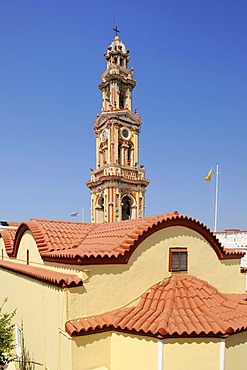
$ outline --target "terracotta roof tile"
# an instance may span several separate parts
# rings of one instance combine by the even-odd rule
[[[54,252],[50,253],[46,253],[46,256],[51,256],[65,257],[69,255],[72,258],[95,258],[100,257],[102,258],[107,257],[109,258],[122,256],[131,250],[137,240],[141,238],[144,233],[146,233],[154,227],[168,220],[175,219],[180,219],[184,216],[179,216],[177,212],[173,213],[147,217],[139,219],[113,223],[108,224],[108,223],[94,225],[84,239],[83,237],[78,244],[78,247],[71,250],[67,253],[67,251],[58,253]],[[240,254],[235,254],[236,256],[240,257]],[[223,248],[222,251],[224,253]]]
[[[80,286],[83,284],[81,279],[77,275],[67,274],[50,270],[44,268],[36,267],[30,265],[26,265],[19,263],[2,260],[0,260],[0,268],[6,269],[23,275],[55,285],[65,288]]]
[[[90,334],[95,331],[116,330],[127,332],[134,332],[157,337],[189,335],[212,335],[219,336],[234,333],[243,330],[247,330],[247,303],[246,299],[247,295],[240,295],[222,294],[215,288],[204,281],[188,275],[178,274],[174,274],[160,283],[153,286],[148,293],[143,294],[137,306],[118,310],[107,313],[101,316],[92,318],[68,321],[66,324],[66,331],[72,336]]]
[[[32,233],[39,249],[41,256],[48,252],[50,253],[54,252],[65,251],[69,251],[74,248],[77,248],[80,243],[82,239],[84,239],[91,229],[95,228],[95,224],[58,221],[45,220],[31,219],[29,222],[23,223],[20,226],[17,233],[15,250],[15,254],[17,253],[18,243],[22,236],[25,231],[30,230]]]
[[[17,232],[14,249],[13,250],[13,256],[17,255],[18,245],[24,232],[29,229],[33,234],[41,255],[44,260],[54,261],[62,263],[72,263],[76,264],[89,263],[102,263],[102,259],[107,263],[127,263],[128,259],[139,243],[154,232],[165,227],[179,225],[191,228],[201,233],[212,245],[219,258],[241,258],[243,253],[236,252],[230,253],[224,249],[210,230],[199,222],[193,219],[180,215],[176,212],[146,217],[138,219],[111,223],[95,224],[31,219],[29,222],[21,224]]]
[[[15,236],[17,231],[17,229],[6,229],[0,233],[0,235],[3,239],[5,246],[7,254],[9,255],[13,252],[13,248]]]

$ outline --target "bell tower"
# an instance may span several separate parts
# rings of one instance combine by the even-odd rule
[[[94,123],[94,130],[96,138],[96,170],[91,169],[90,178],[87,184],[91,194],[91,222],[95,223],[110,222],[140,218],[144,216],[145,206],[145,190],[150,181],[145,178],[145,169],[143,165],[139,165],[139,135],[142,122],[136,111],[132,113],[132,92],[137,83],[133,78],[133,69],[128,68],[128,63],[130,59],[129,51],[117,35],[118,31],[116,27],[116,36],[104,54],[106,62],[106,71],[102,73],[102,80],[99,87],[102,93],[102,107],[101,112]]]

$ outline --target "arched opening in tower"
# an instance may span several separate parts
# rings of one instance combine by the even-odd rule
[[[125,107],[125,95],[122,93],[120,93],[119,98],[119,108],[122,109]]]
[[[131,211],[132,201],[130,197],[126,195],[122,199],[122,220],[127,220],[131,219]]]
[[[128,147],[127,157],[129,158],[127,158],[128,162],[127,164],[130,166],[132,165],[131,161],[132,147],[130,144]]]
[[[96,222],[99,223],[103,223],[104,221],[104,200],[103,196],[100,196],[98,200],[95,208],[96,212]]]
[[[121,164],[122,164],[122,142],[119,142],[118,145],[118,163]]]

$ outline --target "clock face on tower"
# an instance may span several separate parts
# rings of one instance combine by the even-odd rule
[[[120,132],[123,139],[128,140],[130,137],[130,130],[128,128],[124,127],[122,127]]]
[[[101,134],[101,141],[104,142],[106,141],[107,137],[107,131],[108,130],[104,129]]]

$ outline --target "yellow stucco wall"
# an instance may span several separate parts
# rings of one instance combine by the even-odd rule
[[[231,336],[226,339],[226,344],[225,365],[225,370],[245,370],[247,367],[247,332],[243,332],[243,333],[236,334]]]
[[[69,355],[69,350],[70,340],[63,341],[63,348],[60,344],[59,328],[64,329],[65,322],[66,302],[66,294],[62,289],[49,285],[43,283],[33,279],[1,269],[0,272],[1,283],[0,296],[0,303],[5,297],[9,297],[7,303],[4,308],[7,312],[11,312],[17,307],[16,315],[12,321],[21,327],[23,323],[23,329],[25,345],[30,354],[31,359],[41,364],[49,370],[59,369],[66,370],[70,369],[60,367],[64,360],[64,355],[67,359]],[[68,348],[65,350],[66,345]]]
[[[157,340],[150,338],[143,337],[117,333],[112,333],[111,348],[111,365],[110,370],[150,370],[157,369]]]
[[[113,332],[107,332],[75,338],[73,338],[72,352],[73,362],[72,370],[85,370],[103,368],[110,370],[155,370],[158,366],[158,340],[154,338],[150,338],[137,335],[128,334]],[[163,368],[171,370],[219,370],[220,362],[220,338],[198,338],[192,339],[184,338],[182,339],[165,339],[163,346]],[[225,370],[236,369],[236,367],[230,367]]]
[[[0,258],[2,258],[2,254],[3,252],[3,256],[6,257],[7,257],[6,249],[5,246],[4,241],[1,237],[0,239]]]
[[[30,264],[34,264],[43,265],[44,263],[41,257],[36,243],[31,232],[28,229],[23,235],[21,239],[17,254],[17,258],[16,256],[17,261],[26,262],[27,258],[27,250],[29,250],[29,260]]]
[[[77,288],[69,296],[69,315],[70,319],[102,314],[111,310],[130,305],[152,286],[170,275],[168,268],[169,247],[187,247],[188,251],[188,273],[206,281],[210,284],[216,287],[219,291],[229,293],[241,293],[245,292],[245,275],[240,273],[240,260],[234,260],[220,261],[210,244],[202,237],[194,231],[184,227],[170,227],[159,231],[147,238],[134,252],[127,265],[111,265],[87,266],[77,267],[77,269],[89,269],[88,275],[90,276],[89,282],[85,282],[84,287]],[[74,272],[68,268],[67,271]],[[114,299],[111,298],[114,292]]]
[[[57,368],[57,369],[62,370],[73,370],[72,367],[72,353],[73,339],[65,332],[61,329],[59,332],[59,344],[55,343],[53,343],[53,347],[57,345],[59,345],[59,351],[61,358],[58,363]]]
[[[73,338],[72,347],[72,370],[86,370],[103,367],[110,370],[110,364],[111,342],[111,334],[106,332],[107,333],[103,333],[92,335],[88,335],[80,337]]]
[[[216,338],[195,338],[189,339],[183,338],[185,339],[166,339],[164,342],[164,369],[175,370],[219,370],[220,360],[220,339]]]
[[[72,370],[80,370],[99,369],[104,368],[108,370],[149,370],[156,369],[157,365],[157,342],[155,339],[112,332],[106,332],[93,335],[89,335],[73,338],[72,349],[72,353],[73,361]]]

